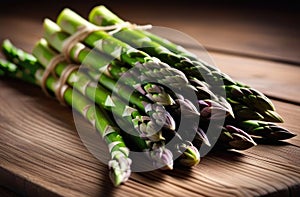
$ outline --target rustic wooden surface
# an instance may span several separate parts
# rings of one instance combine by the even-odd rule
[[[92,156],[83,145],[76,131],[71,110],[60,105],[54,100],[44,96],[39,88],[13,80],[5,78],[0,79],[0,185],[10,189],[19,195],[38,196],[178,196],[257,196],[261,195],[280,196],[297,196],[300,192],[300,85],[299,81],[300,45],[299,37],[300,29],[289,24],[300,21],[296,18],[284,15],[284,17],[264,14],[260,12],[255,16],[249,16],[249,10],[244,12],[212,10],[202,9],[202,13],[183,10],[175,14],[160,12],[168,7],[121,5],[112,4],[116,11],[129,19],[139,23],[145,23],[150,22],[156,25],[169,26],[183,31],[193,36],[208,49],[217,66],[234,78],[250,85],[271,96],[278,111],[285,120],[284,126],[299,135],[297,137],[275,145],[264,144],[246,151],[214,152],[203,158],[200,165],[190,170],[184,169],[177,169],[171,172],[158,171],[143,173],[134,173],[128,182],[120,187],[114,188],[108,178],[107,167]],[[32,7],[24,3],[13,9],[7,4],[3,4],[3,11],[0,15],[0,42],[5,38],[10,38],[16,44],[29,52],[42,33],[42,21],[45,16],[52,18],[66,5],[59,3],[55,6],[37,4]],[[86,16],[92,4],[82,6],[76,2],[68,7],[72,7]],[[16,195],[5,189],[0,189],[0,196],[12,196]],[[200,53],[196,47],[189,44],[190,49]],[[179,10],[178,6],[167,8],[173,11]],[[150,13],[153,9],[159,10],[155,16]],[[278,19],[276,23],[272,21],[273,16]],[[216,15],[223,20],[211,18]],[[200,6],[192,9],[201,10]]]

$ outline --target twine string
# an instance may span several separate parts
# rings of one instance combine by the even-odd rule
[[[125,28],[130,29],[137,29],[142,30],[151,29],[153,25],[147,24],[149,25],[141,25],[133,24],[129,22],[125,22],[119,24],[107,26],[103,26],[89,25],[79,27],[77,31],[65,40],[62,47],[62,53],[70,63],[70,54],[72,49],[76,44],[84,39],[90,34],[93,32],[100,31],[108,31],[108,34],[112,35],[120,31]],[[74,56],[73,60],[79,63],[78,58],[78,51]],[[83,48],[79,46],[79,51]]]
[[[58,100],[62,105],[66,105],[66,103],[64,97],[65,92],[69,86],[66,83],[69,77],[72,72],[78,70],[80,66],[71,64],[64,69],[56,85],[54,93],[55,93],[56,97]]]
[[[41,82],[41,87],[44,93],[48,96],[50,96],[50,95],[47,89],[46,84],[47,79],[51,73],[56,79],[57,77],[57,76],[55,72],[55,67],[56,69],[57,64],[65,60],[65,59],[64,55],[60,54],[58,55],[57,55],[53,58],[51,60],[45,69],[45,70],[42,77]]]

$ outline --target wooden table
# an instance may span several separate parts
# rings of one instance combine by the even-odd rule
[[[122,16],[137,23],[147,23],[174,28],[183,31],[198,40],[209,52],[218,67],[236,79],[248,84],[270,96],[278,111],[285,120],[284,126],[299,136],[274,145],[263,144],[242,152],[234,151],[214,152],[203,158],[201,164],[191,170],[179,169],[168,172],[157,171],[144,173],[134,173],[127,183],[117,188],[113,187],[108,178],[107,166],[95,159],[86,149],[78,136],[74,124],[71,110],[44,96],[39,88],[17,81],[4,78],[0,80],[0,185],[0,196],[26,195],[31,196],[126,196],[217,196],[300,196],[300,82],[299,84],[300,64],[300,22],[296,12],[289,13],[278,10],[255,9],[255,15],[253,9],[223,9],[200,4],[175,6],[161,4],[137,5],[130,4],[122,5],[110,1],[106,3]],[[53,1],[41,3],[19,3],[17,7],[10,3],[1,3],[0,24],[0,41],[8,37],[17,45],[30,52],[35,42],[42,36],[42,21],[45,16],[54,19],[64,6],[74,8],[85,16],[95,3],[91,1],[84,3],[75,1],[71,3]],[[186,46],[197,53],[199,49],[195,44]]]

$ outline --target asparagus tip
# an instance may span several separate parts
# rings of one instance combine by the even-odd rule
[[[183,144],[179,147],[182,149],[183,149],[183,153],[180,155],[179,160],[178,160],[180,164],[184,166],[191,167],[196,166],[200,161],[200,154],[197,148],[190,142],[189,141],[189,145]]]
[[[204,144],[208,145],[206,146],[211,146],[211,145],[208,138],[207,137],[207,136],[201,128],[198,128],[196,133],[197,133],[196,137],[200,138],[201,141],[205,143]]]
[[[226,125],[224,129],[228,132],[229,132],[232,138],[229,142],[230,147],[237,150],[245,150],[257,145],[254,141],[251,136],[246,133],[246,132],[241,129],[238,128],[230,125]]]
[[[264,114],[263,114],[266,121],[274,122],[278,122],[280,123],[284,122],[283,118],[276,112],[271,110],[266,110]]]
[[[200,116],[200,112],[199,114],[198,110],[192,102],[187,99],[176,99],[176,101],[180,106],[181,110],[181,114],[182,112],[185,116],[189,116],[193,117],[196,116]]]
[[[156,143],[154,143],[151,152],[149,152],[150,157],[153,161],[154,166],[163,170],[172,170],[173,168],[173,156],[172,152],[168,149],[166,149],[163,145]]]
[[[123,157],[119,157],[119,158],[111,160],[110,160],[108,164],[109,168],[109,175],[111,180],[115,186],[119,186],[121,184],[125,182],[129,179],[131,173],[130,166],[132,161],[131,160],[131,159]]]

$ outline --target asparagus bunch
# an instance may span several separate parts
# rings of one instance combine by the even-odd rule
[[[95,64],[94,62],[103,62],[104,57],[99,54],[95,55],[86,47],[80,43],[77,43],[71,50],[70,55],[73,61],[78,60],[84,63],[91,64],[91,66],[99,71],[99,64]],[[58,26],[49,20],[45,20],[44,25],[45,33],[45,37],[57,51],[62,51],[63,44],[68,37],[66,33],[62,32]],[[201,110],[202,118],[206,118],[208,119],[215,118],[219,115],[221,118],[225,113],[222,107],[223,106],[219,106],[211,101],[205,101],[199,100],[199,105]],[[228,145],[229,141],[224,141],[221,143],[227,143],[226,147],[229,147],[235,149],[240,149],[240,147],[247,147],[249,148],[255,145],[255,143],[247,137],[241,137],[241,135],[236,135],[236,137],[230,137],[239,143],[244,143],[244,145],[232,146],[234,143],[231,143],[232,145]],[[109,76],[113,76],[116,78],[123,73],[127,73],[127,67],[118,67],[120,63],[115,61],[109,65],[104,73],[109,73]],[[191,121],[189,129],[196,129],[196,135],[198,140],[196,142],[201,144],[203,142],[210,146],[210,144],[205,134],[201,129],[198,129],[197,121]],[[115,84],[111,82],[107,85],[107,76],[103,75],[100,75],[99,82],[112,91],[115,89]],[[171,110],[172,119],[178,120],[175,122],[179,122],[178,117],[178,111],[177,113],[178,106],[174,105],[172,107],[168,106],[167,109]],[[128,98],[128,90],[125,86],[121,86],[117,89],[126,90],[122,92],[117,91],[121,96],[124,95],[123,98]],[[187,136],[186,139],[190,139],[193,132],[187,132]],[[139,96],[138,98],[145,104],[145,97]],[[131,86],[134,85],[130,83],[130,77],[125,79],[129,79],[126,84]],[[132,103],[138,106],[136,99]],[[144,111],[143,105],[139,108]],[[184,102],[187,103],[188,99]],[[187,117],[186,113],[183,114]],[[185,110],[188,107],[184,107]],[[78,52],[78,48],[80,49]],[[76,53],[73,51],[77,51]],[[83,55],[88,54],[90,55]]]
[[[131,166],[131,159],[127,156],[129,156],[129,150],[126,146],[121,135],[120,136],[120,131],[102,108],[98,107],[94,107],[90,100],[78,93],[68,86],[65,91],[63,97],[66,103],[77,111],[91,123],[100,133],[106,142],[108,146],[110,151],[111,159],[108,164],[110,171],[110,177],[112,181],[116,186],[126,181],[129,177],[131,173],[130,164]],[[7,61],[0,60],[0,73],[6,75],[10,77],[16,78],[33,83],[37,85],[41,85],[41,81],[44,71],[42,68],[36,70],[36,72],[31,74],[26,72],[26,68],[21,68],[17,65]],[[56,86],[59,81],[52,76],[48,76],[46,83],[47,88],[51,91],[55,91]],[[34,57],[27,54],[25,55],[29,58],[26,60],[34,60]],[[38,65],[34,62],[34,68]]]
[[[268,98],[258,91],[233,80],[229,76],[217,69],[198,59],[193,55],[182,48],[166,40],[145,31],[130,29],[125,29],[127,30],[122,32],[113,34],[113,36],[136,47],[141,49],[149,54],[162,60],[177,68],[186,74],[192,84],[193,84],[195,80],[206,81],[216,90],[215,86],[224,83],[224,88],[226,92],[227,100],[232,106],[235,117],[239,120],[249,120],[247,119],[261,120],[275,122],[282,122],[283,120],[275,110],[274,106]],[[96,6],[91,12],[88,19],[93,23],[99,25],[115,25],[124,23],[124,21],[103,6]]]

